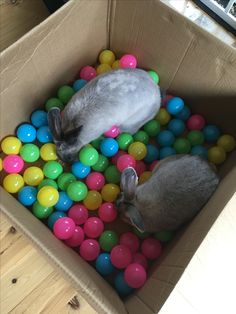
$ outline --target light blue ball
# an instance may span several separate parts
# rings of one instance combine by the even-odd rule
[[[203,128],[203,132],[205,139],[206,142],[212,143],[217,141],[221,133],[218,127],[214,125],[208,125]]]
[[[157,147],[152,144],[149,144],[146,146],[147,150],[147,154],[144,160],[147,163],[151,163],[156,160],[157,160],[159,155],[159,151]]]
[[[30,124],[26,123],[22,124],[17,128],[17,129],[16,133],[18,138],[24,143],[29,143],[33,142],[36,138],[36,130],[34,126]]]
[[[167,103],[167,104],[166,108],[169,113],[173,115],[175,115],[179,113],[184,107],[184,103],[182,99],[178,97],[174,97],[170,99]]]
[[[124,278],[124,272],[122,271],[116,275],[114,282],[115,288],[119,295],[123,297],[130,295],[133,291],[134,293],[134,289],[127,284]]]
[[[184,121],[185,121],[190,117],[191,113],[190,109],[188,107],[184,106],[184,107],[177,115],[176,113],[176,118],[180,119]]]
[[[60,218],[65,217],[66,217],[66,216],[65,212],[57,211],[53,212],[48,218],[47,223],[48,227],[52,230],[55,222]]]
[[[161,131],[157,137],[157,143],[162,147],[168,146],[172,146],[175,140],[175,138],[172,132],[168,130],[163,130],[165,131]]]
[[[106,138],[102,140],[100,146],[100,150],[103,155],[107,157],[111,157],[115,155],[118,151],[119,150],[119,146],[116,140],[112,138]]]
[[[169,122],[168,127],[169,131],[170,131],[176,136],[180,136],[185,130],[185,123],[180,119],[174,119]]]
[[[38,110],[34,111],[31,115],[31,122],[36,128],[40,128],[39,127],[48,125],[47,115],[46,111],[41,110]]]
[[[160,149],[159,158],[162,159],[163,159],[170,156],[175,155],[176,155],[176,152],[174,148],[170,147],[164,147]]]
[[[208,154],[208,152],[207,148],[201,145],[197,145],[193,147],[192,148],[190,154],[193,155],[198,155],[202,157],[207,158]]]
[[[55,209],[59,211],[66,211],[64,212],[68,211],[73,204],[73,202],[69,197],[65,191],[61,191],[60,193],[59,191],[59,197],[58,201],[55,206]]]
[[[29,206],[33,205],[33,204],[37,199],[37,188],[30,186],[25,186],[20,190],[18,194],[18,198],[19,202],[25,206]]]
[[[115,271],[115,267],[113,266],[111,262],[110,255],[109,253],[102,253],[97,257],[95,265],[97,271],[103,276],[107,276],[111,274]]]
[[[76,92],[78,91],[86,85],[87,81],[83,79],[80,79],[76,80],[73,84],[73,88]]]
[[[39,142],[44,143],[48,143],[53,141],[52,133],[51,132],[48,126],[41,126],[37,131],[37,138]]]
[[[91,170],[91,168],[90,167],[85,165],[79,161],[77,161],[73,163],[71,167],[71,171],[76,178],[83,179],[87,177]]]

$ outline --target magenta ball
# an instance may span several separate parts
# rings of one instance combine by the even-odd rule
[[[147,277],[146,271],[145,270],[143,266],[137,263],[132,263],[125,269],[124,276],[126,282],[130,287],[135,288],[139,288],[143,286],[146,281]]]
[[[84,205],[80,204],[75,204],[77,205],[73,205],[68,212],[68,216],[74,221],[76,225],[81,225],[85,223],[88,218],[88,211],[86,207]]]
[[[122,56],[119,62],[120,68],[136,68],[137,64],[137,60],[135,56],[130,54],[125,54],[127,55]]]
[[[135,168],[136,164],[136,161],[133,156],[129,155],[130,154],[125,154],[118,158],[117,163],[117,167],[121,172],[126,169],[126,168],[131,167]]]
[[[103,175],[104,174],[102,174],[98,172],[93,172],[89,174],[86,179],[86,183],[89,189],[91,190],[95,190],[97,191],[102,189],[105,183],[105,179]]]
[[[127,153],[121,150],[119,150],[116,155],[115,155],[111,158],[111,162],[115,165],[116,165],[119,158],[120,157],[126,154]]]
[[[156,159],[155,161],[154,161],[150,164],[149,169],[151,171],[153,171],[158,162]]]
[[[96,72],[95,68],[94,68],[91,66],[84,66],[80,71],[80,78],[85,80],[88,81],[92,80],[95,76],[96,78]]]
[[[84,227],[84,231],[86,236],[90,238],[95,238],[99,237],[102,233],[104,229],[104,225],[101,219],[97,217],[91,217],[85,222]]]
[[[143,241],[141,247],[141,251],[143,255],[147,258],[151,260],[154,260],[158,258],[161,254],[162,248],[160,243],[159,240],[152,238],[148,238],[144,240]]]
[[[5,157],[3,161],[3,169],[8,173],[20,173],[24,166],[24,162],[22,158],[20,156],[16,155],[9,155]]]
[[[147,170],[146,164],[142,161],[140,160],[141,161],[136,161],[136,164],[135,169],[138,176],[140,176],[143,172]]]
[[[104,133],[105,136],[108,137],[115,138],[120,134],[120,130],[118,126],[114,125],[115,126],[112,126],[109,130]]]
[[[80,247],[80,254],[83,259],[87,261],[92,261],[96,259],[100,252],[100,247],[98,241],[97,241],[93,239],[87,239],[83,241]]]
[[[127,246],[123,245],[116,245],[112,250],[110,255],[112,264],[117,268],[120,269],[126,268],[132,261],[132,255],[130,250]]]
[[[142,265],[146,271],[148,267],[148,262],[145,256],[141,253],[136,252],[135,254],[134,252],[132,263],[136,263]]]
[[[63,217],[61,218],[60,218],[54,223],[53,230],[54,235],[59,239],[64,240],[66,240],[72,237],[74,233],[76,225],[72,219],[67,217]]]
[[[196,115],[192,115],[187,121],[187,128],[190,130],[200,130],[204,127],[206,122],[205,121],[204,117],[198,114],[194,114]]]
[[[120,244],[124,245],[128,247],[132,253],[136,252],[138,250],[139,246],[140,245],[139,240],[137,236],[131,232],[125,232],[127,233],[123,233],[120,237]]]
[[[109,222],[111,222],[115,220],[117,216],[117,210],[114,205],[113,203],[105,202],[100,207],[98,211],[98,214],[101,220],[108,223]]]
[[[76,226],[73,234],[72,237],[67,240],[65,240],[65,242],[68,246],[73,247],[78,247],[84,240],[84,233],[83,229],[79,226]]]

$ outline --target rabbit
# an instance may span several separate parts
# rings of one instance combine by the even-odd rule
[[[118,126],[121,132],[127,132],[134,134],[144,124],[155,116],[159,110],[161,101],[160,91],[159,87],[153,80],[146,71],[139,69],[119,69],[113,71],[107,72],[93,79],[74,95],[61,113],[59,109],[55,107],[50,109],[48,113],[48,119],[49,127],[52,133],[57,149],[57,155],[62,161],[71,163],[76,160],[77,153],[83,146],[89,143],[111,128],[114,125]]]
[[[142,184],[137,186],[138,182],[138,178],[134,169],[130,167],[123,171],[121,177],[121,187],[123,191],[119,195],[116,202],[117,207],[123,220],[134,226],[141,232],[175,231],[182,225],[190,220],[198,213],[214,192],[219,182],[219,179],[211,164],[204,159],[198,156],[184,155],[174,155],[166,158],[160,161],[154,169],[152,175],[147,181]]]

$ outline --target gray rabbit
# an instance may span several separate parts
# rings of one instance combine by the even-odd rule
[[[137,186],[138,180],[137,174],[133,168],[128,168],[122,173],[121,180],[121,185],[123,192],[121,192],[117,200],[117,207],[125,221],[133,225],[141,232],[147,231],[152,232],[167,230],[175,230],[195,216],[201,209],[211,196],[217,187],[219,180],[212,166],[205,160],[198,156],[184,155],[177,155],[166,158],[159,162],[153,172],[153,175],[143,184]]]
[[[66,162],[72,162],[76,159],[77,153],[82,147],[98,137],[114,125],[118,126],[122,132],[128,132],[133,134],[144,124],[156,115],[160,107],[161,100],[159,87],[153,80],[146,71],[139,69],[120,69],[105,73],[95,78],[73,96],[61,114],[59,108],[52,108],[48,114],[48,121],[57,149],[57,154],[60,159]]]

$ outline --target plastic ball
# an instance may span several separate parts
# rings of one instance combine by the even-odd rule
[[[145,172],[147,168],[145,163],[142,161],[136,161],[136,163],[135,170],[138,176],[139,176],[144,172]]]
[[[126,268],[124,272],[124,276],[125,280],[130,287],[135,288],[139,288],[143,286],[146,281],[147,277],[146,271],[142,265],[136,263],[132,263]]]
[[[97,73],[95,69],[91,66],[84,66],[80,71],[80,78],[85,80],[88,81],[92,80],[95,76],[96,78]]]
[[[148,266],[148,262],[145,256],[141,253],[139,253],[137,252],[133,254],[133,256],[132,263],[136,263],[142,265],[145,270],[147,270]]]
[[[86,207],[84,205],[80,204],[75,204],[69,209],[68,213],[68,217],[72,218],[76,224],[77,225],[81,225],[85,223],[87,221],[88,217],[88,211]]]
[[[85,235],[89,238],[95,238],[99,237],[102,233],[104,229],[104,225],[101,219],[97,217],[91,217],[89,218],[88,218],[84,225],[84,229]]]
[[[24,166],[24,161],[20,156],[16,155],[7,155],[3,160],[3,169],[8,173],[20,173]]]
[[[165,131],[161,131],[157,137],[157,141],[160,146],[163,147],[168,146],[172,146],[175,140],[175,138],[172,132],[167,130],[163,130]]]
[[[86,179],[86,183],[89,189],[92,190],[98,191],[101,190],[105,183],[105,179],[103,175],[101,173],[97,172],[93,172],[89,174]]]
[[[174,148],[170,147],[165,147],[161,148],[159,152],[159,156],[160,160],[165,158],[176,154],[176,150]]]
[[[24,145],[23,145],[20,150],[20,155],[24,161],[29,162],[34,162],[38,160],[40,155],[40,152],[38,147],[34,144],[29,143]]]
[[[84,183],[79,181],[75,181],[75,182],[70,183],[67,188],[66,191],[68,195],[72,200],[77,202],[80,201],[84,200],[86,198],[88,191],[87,187]]]
[[[109,202],[114,202],[116,199],[119,193],[120,193],[120,189],[118,185],[109,183],[107,184],[105,184],[101,191],[101,194],[104,201]]]
[[[155,70],[152,70],[148,71],[149,76],[153,79],[153,80],[157,85],[159,82],[159,77],[157,73],[158,72],[153,71]]]
[[[98,256],[100,252],[100,250],[99,243],[94,239],[87,239],[83,241],[80,247],[80,255],[83,259],[87,261],[91,261],[95,260]]]
[[[111,138],[105,138],[107,139],[103,139],[100,145],[100,149],[102,154],[107,157],[111,157],[115,155],[118,151],[119,147],[117,141],[115,139]]]
[[[171,117],[170,115],[165,108],[161,108],[158,113],[156,117],[156,119],[162,126],[167,124],[170,121]]]
[[[122,271],[116,275],[114,282],[115,288],[117,292],[121,297],[125,297],[129,295],[134,292],[134,289],[129,286],[126,282],[124,278],[124,272]]]
[[[119,240],[118,236],[115,232],[110,230],[105,230],[101,235],[99,239],[99,243],[101,247],[102,250],[109,252],[117,245]]]
[[[190,118],[191,113],[190,109],[188,107],[184,106],[184,107],[179,113],[175,115],[175,117],[184,121],[188,120],[189,116]]]
[[[152,172],[150,171],[146,171],[142,173],[139,178],[139,185],[143,184],[144,183],[152,176]]]
[[[120,68],[119,60],[115,60],[117,61],[114,61],[112,65],[112,69],[115,70]]]
[[[170,241],[173,237],[174,233],[171,231],[160,231],[158,232],[157,232],[154,234],[154,238],[160,241],[165,243]]]
[[[135,142],[133,143],[129,146],[128,151],[129,155],[133,156],[135,160],[140,160],[144,159],[147,153],[147,149],[145,145],[143,143],[139,142]]]
[[[54,224],[59,218],[66,217],[66,216],[65,212],[62,212],[56,211],[52,213],[48,218],[47,223],[48,226],[52,231]]]
[[[213,143],[217,141],[220,136],[220,131],[218,127],[214,125],[208,125],[203,128],[203,132],[205,139],[206,142]]]
[[[36,128],[40,128],[40,127],[48,125],[47,114],[44,110],[38,110],[34,111],[31,115],[30,120],[31,118],[31,122]]]
[[[61,190],[65,191],[70,183],[74,182],[76,181],[76,177],[73,174],[69,173],[63,173],[58,177],[57,182],[58,186]]]
[[[116,138],[120,133],[120,130],[118,126],[114,125],[115,126],[112,126],[109,130],[104,133],[104,136],[112,138]]]
[[[22,188],[21,188],[19,192],[18,193],[18,198],[19,202],[25,206],[30,206],[36,201],[37,197],[37,189],[34,187],[30,186],[26,186]]]
[[[153,119],[154,120],[151,120],[145,124],[143,128],[146,133],[151,137],[153,137],[157,136],[160,132],[161,128],[160,129],[160,124],[157,120]]]
[[[174,97],[170,99],[167,103],[166,108],[169,113],[173,115],[175,115],[181,112],[181,111],[184,107],[184,103],[182,99],[178,97]]]
[[[53,211],[53,207],[49,207],[41,205],[37,200],[33,205],[32,212],[34,216],[40,219],[45,219],[49,217],[51,215]]]
[[[147,154],[144,160],[144,162],[148,163],[152,163],[154,161],[158,159],[159,155],[159,151],[157,147],[152,144],[149,144],[145,147],[147,147]]]
[[[67,217],[64,217],[60,218],[54,223],[53,228],[53,232],[55,236],[59,239],[64,240],[66,240],[72,237],[75,231],[75,228],[76,226],[74,222],[71,218]]]
[[[0,158],[0,170],[1,172],[3,168],[2,163],[2,158]]]
[[[72,206],[73,202],[69,197],[65,191],[61,191],[60,193],[59,191],[59,198],[56,204],[55,205],[55,209],[59,211],[68,211],[71,206]]]
[[[16,131],[17,136],[21,142],[22,141],[24,143],[28,143],[33,142],[36,138],[36,130],[34,126],[30,124],[26,123],[24,123],[19,126]]]
[[[83,179],[87,177],[91,170],[91,168],[90,167],[85,165],[79,161],[77,161],[73,163],[71,167],[71,170],[74,176],[79,179]]]
[[[116,268],[121,269],[126,268],[132,261],[132,255],[130,250],[127,246],[123,245],[116,245],[111,251],[111,255],[110,253],[112,263]]]
[[[53,141],[52,133],[51,132],[48,126],[41,126],[37,131],[37,140],[41,143],[48,143]]]
[[[149,171],[153,171],[158,163],[157,159],[156,161],[154,161],[150,164],[149,169]]]
[[[179,119],[173,119],[169,122],[168,126],[168,130],[172,132],[175,136],[179,136],[182,135],[182,134],[185,130],[185,124],[183,120]]]
[[[99,55],[99,62],[102,64],[107,64],[111,66],[115,61],[115,54],[110,50],[103,50]]]
[[[73,84],[73,88],[75,92],[77,92],[81,89],[86,85],[87,81],[83,79],[80,79],[76,80]]]
[[[84,240],[84,233],[83,229],[79,226],[76,226],[73,234],[69,239],[65,240],[65,244],[71,247],[77,247],[81,245],[81,244]]]
[[[140,239],[145,239],[149,237],[150,237],[150,233],[148,232],[141,232],[137,229],[134,227],[133,228],[133,233],[137,235]]]
[[[127,151],[130,144],[132,144],[134,140],[133,139],[132,135],[128,133],[122,133],[118,136],[117,140],[119,147],[122,150]]]
[[[217,165],[218,165],[224,162],[226,158],[226,154],[224,149],[223,148],[218,146],[213,146],[215,147],[211,147],[208,151],[208,160],[213,163]]]
[[[117,167],[120,172],[123,172],[126,168],[131,167],[135,168],[136,164],[136,162],[133,156],[129,155],[130,154],[126,154],[119,157],[119,159],[117,161]]]
[[[100,154],[98,159],[97,163],[93,166],[92,167],[93,170],[99,172],[104,172],[108,166],[109,165],[109,161],[108,158]]]
[[[230,151],[234,150],[235,146],[236,146],[236,142],[233,136],[226,134],[221,136],[220,136],[217,142],[217,144],[218,146],[223,148],[226,152],[232,152]]]
[[[99,158],[99,155],[96,149],[92,147],[87,146],[87,147],[82,148],[79,153],[79,158],[82,163],[86,166],[94,166],[97,162]]]
[[[133,137],[134,141],[139,142],[141,142],[146,145],[149,143],[149,136],[145,131],[141,130],[140,130],[134,134]]]
[[[120,157],[123,155],[127,154],[126,153],[125,151],[119,150],[116,155],[114,155],[111,159],[112,164],[116,165],[119,158]]]
[[[189,153],[191,149],[191,145],[188,139],[182,138],[177,138],[179,139],[175,139],[177,140],[175,141],[173,146],[176,151],[177,154],[187,154]]]
[[[204,136],[202,132],[198,130],[193,130],[188,133],[187,138],[192,146],[199,145],[203,144],[204,142]]]
[[[55,205],[58,202],[59,198],[59,193],[56,189],[51,186],[44,186],[39,190],[37,195],[37,199],[40,204],[41,205],[47,207],[51,207]]]
[[[49,99],[48,99],[45,105],[45,108],[48,112],[51,108],[55,107],[60,108],[58,109],[63,110],[64,106],[62,102],[57,98],[51,98]]]
[[[39,185],[38,184],[38,189],[39,191],[42,187],[47,186],[51,186],[55,188],[56,189],[58,189],[58,185],[57,185],[56,181],[55,181],[51,179],[43,179]]]
[[[99,65],[98,65],[96,69],[97,75],[99,75],[107,72],[112,70],[111,66],[108,64],[101,64]]]
[[[17,138],[13,136],[9,136],[9,137],[4,138],[1,143],[1,147],[3,152],[8,155],[14,154],[18,154],[22,145],[21,141]]]
[[[113,203],[105,202],[100,206],[98,211],[98,215],[102,221],[107,223],[110,222],[114,221],[117,217],[117,210],[114,205]]]
[[[33,166],[28,168],[24,171],[23,177],[26,184],[32,186],[36,186],[40,184],[44,177],[43,171],[38,167]]]
[[[101,142],[104,138],[104,136],[101,136],[91,142],[90,144],[96,149],[99,150]]]
[[[67,85],[60,87],[57,93],[58,98],[59,98],[64,105],[67,104],[75,93],[74,89],[70,86]]]
[[[148,239],[144,239],[141,245],[141,251],[143,255],[147,258],[151,260],[154,260],[158,258],[161,254],[162,248],[159,240],[152,238],[146,238]]]
[[[168,101],[174,97],[174,96],[169,94],[165,94],[165,92],[163,92],[162,94],[161,92],[162,100],[161,98],[161,103],[162,107],[164,107],[165,108]]]
[[[135,253],[139,248],[139,240],[137,236],[131,232],[124,232],[120,237],[119,243],[126,246],[130,249],[131,253]]]
[[[190,117],[187,121],[187,128],[190,130],[199,130],[203,129],[203,126],[204,128],[206,122],[205,121],[204,117],[198,114],[195,114],[191,116]]]
[[[110,165],[105,171],[104,175],[105,175],[106,180],[108,183],[119,184],[120,182],[121,174],[120,172],[115,165]]]
[[[190,152],[191,155],[196,155],[200,156],[204,158],[207,158],[208,152],[207,148],[204,148],[206,147],[199,145],[197,145],[193,147],[192,148]]]
[[[43,145],[42,146],[40,149],[40,154],[41,158],[45,161],[49,161],[56,160],[57,158],[56,149],[56,145],[51,143],[47,143]]]
[[[137,60],[135,56],[130,54],[125,54],[127,55],[123,55],[120,60],[119,65],[120,63],[120,68],[136,68],[137,64]]]
[[[110,255],[109,253],[102,253],[97,257],[95,265],[97,271],[103,276],[109,276],[111,274],[115,271],[115,269],[111,262]]]
[[[63,171],[63,168],[61,164],[59,162],[55,161],[49,161],[45,163],[43,167],[43,172],[46,177],[52,179],[56,180]]]
[[[102,202],[102,198],[100,193],[94,190],[90,190],[92,191],[89,191],[86,197],[83,201],[83,204],[90,210],[95,210],[99,208],[101,206]]]

